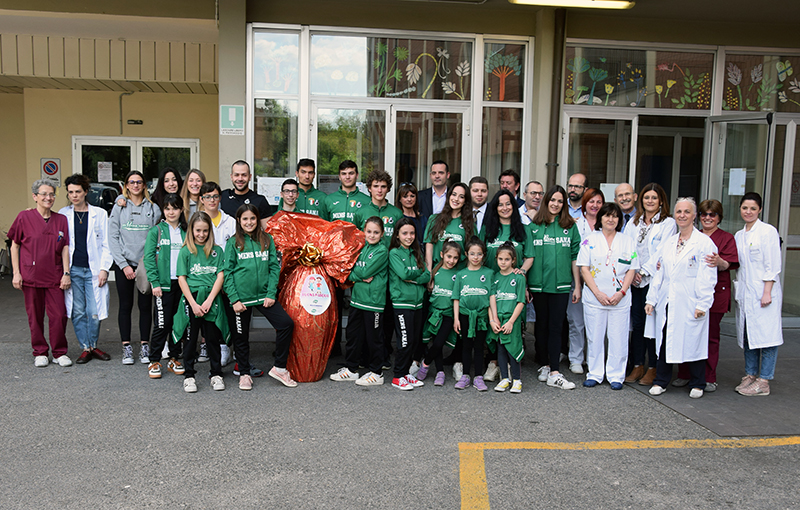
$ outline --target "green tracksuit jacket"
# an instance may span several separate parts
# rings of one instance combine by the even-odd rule
[[[532,268],[527,274],[527,284],[532,292],[557,293],[569,293],[573,281],[572,262],[577,260],[581,241],[580,233],[575,225],[566,230],[558,224],[559,219],[557,215],[555,220],[546,226],[533,223],[526,226],[533,245],[534,262]]]
[[[399,247],[389,251],[389,290],[394,308],[401,309],[422,309],[425,286],[430,280],[430,273],[425,267],[419,268],[413,253],[410,249]]]
[[[370,197],[358,190],[348,193],[343,191],[340,187],[337,191],[327,196],[325,200],[320,216],[327,221],[343,220],[355,224],[354,219],[356,212],[366,204],[371,202]]]
[[[348,278],[354,283],[350,305],[355,308],[373,312],[383,312],[385,308],[388,271],[388,249],[381,242],[375,245],[365,244]],[[373,278],[368,284],[362,280],[369,278]]]
[[[354,218],[354,223],[359,229],[364,230],[366,220],[373,216],[381,217],[384,227],[384,234],[383,243],[388,248],[390,244],[391,238],[394,232],[394,226],[399,220],[403,218],[403,214],[401,210],[395,206],[388,203],[380,208],[371,201],[356,211]]]
[[[230,238],[226,245],[224,270],[225,278],[223,287],[231,303],[241,302],[244,306],[250,306],[262,304],[265,298],[276,299],[280,267],[272,237],[268,235],[270,239],[269,247],[262,251],[260,243],[256,242],[249,236],[244,237],[244,248],[240,251],[236,245],[236,237]]]
[[[148,280],[151,284],[153,288],[159,287],[164,291],[171,291],[171,278],[170,263],[171,259],[170,252],[173,249],[181,250],[181,246],[173,247],[171,245],[170,229],[169,224],[165,221],[161,221],[150,229],[147,235],[143,259]],[[181,229],[181,237],[184,241],[187,233]],[[159,228],[161,232],[159,241]]]

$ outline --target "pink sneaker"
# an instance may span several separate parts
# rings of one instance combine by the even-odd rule
[[[741,395],[748,396],[767,396],[770,394],[769,381],[764,379],[758,378],[752,383],[746,387],[738,391]]]
[[[284,368],[280,368],[273,366],[271,370],[269,371],[269,375],[283,384],[288,387],[296,387],[297,383],[292,379],[288,370]]]

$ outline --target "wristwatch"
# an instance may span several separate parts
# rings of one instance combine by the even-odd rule
[[[62,274],[65,276],[70,276],[70,272],[68,271],[66,271]]]

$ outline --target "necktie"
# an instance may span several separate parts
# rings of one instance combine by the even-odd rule
[[[630,214],[625,214],[624,216],[625,222],[626,225],[629,220],[631,216]]]

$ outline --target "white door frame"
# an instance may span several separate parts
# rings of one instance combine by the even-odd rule
[[[95,136],[72,135],[72,170],[73,174],[82,173],[81,147],[84,145],[127,146],[131,148],[131,170],[142,171],[142,151],[144,147],[165,147],[190,148],[190,168],[199,168],[200,154],[200,138],[170,138]]]

